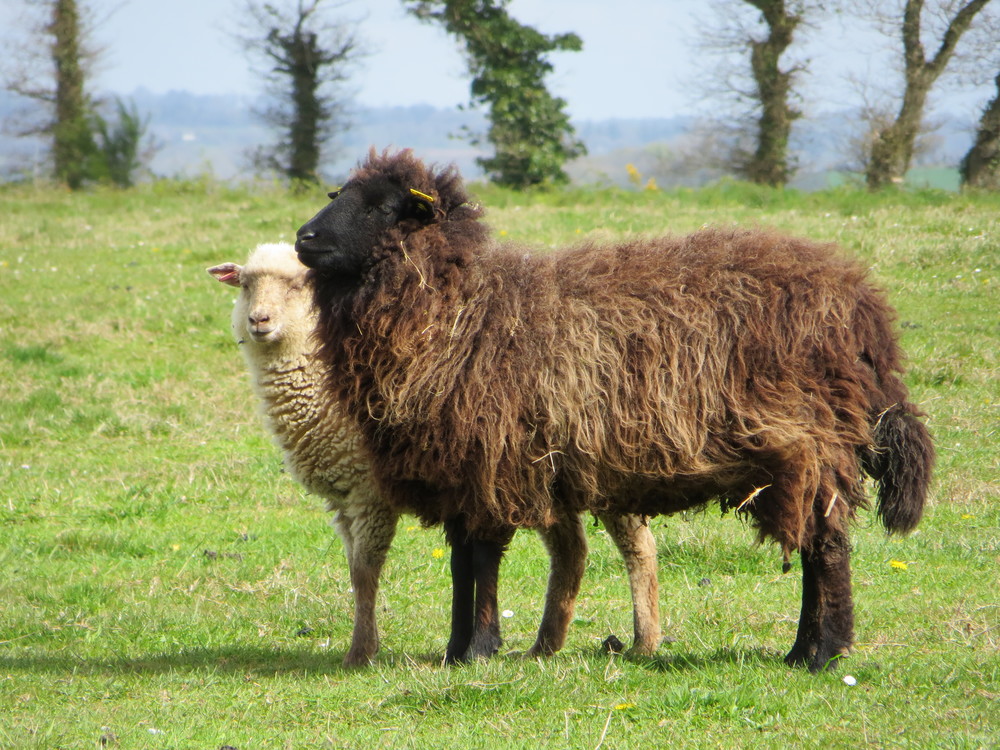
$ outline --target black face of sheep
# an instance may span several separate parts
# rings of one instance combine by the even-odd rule
[[[387,180],[358,184],[348,183],[343,189],[329,194],[331,202],[298,230],[295,247],[302,263],[328,276],[339,276],[349,280],[361,276],[366,269],[372,248],[380,237],[391,227],[409,221],[418,226],[435,221],[434,199],[430,196]]]

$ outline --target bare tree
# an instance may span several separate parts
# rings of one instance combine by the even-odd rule
[[[30,102],[30,107],[11,130],[15,135],[28,137],[37,136],[49,140],[52,176],[74,190],[92,182],[110,182],[123,187],[131,185],[139,169],[151,159],[157,147],[145,139],[149,119],[142,118],[134,106],[116,98],[113,105],[92,95],[88,84],[102,53],[93,43],[93,30],[99,25],[90,6],[73,0],[24,0],[24,10],[34,12],[34,17],[26,17],[20,40],[9,60],[3,75],[6,89]]]
[[[981,113],[973,144],[960,162],[960,172],[963,186],[1000,191],[1000,76],[997,72],[1000,68],[1000,8],[995,4],[984,11],[978,19],[967,40],[962,42],[972,50],[962,57],[958,75],[971,85],[993,92]]]
[[[901,181],[912,161],[916,139],[921,129],[928,95],[933,85],[944,72],[955,54],[959,41],[990,0],[970,0],[961,3],[944,0],[934,6],[928,15],[933,15],[939,29],[939,37],[933,54],[928,57],[923,38],[926,30],[924,0],[906,0],[902,9],[902,23],[898,28],[901,33],[903,60],[904,88],[900,105],[895,117],[873,133],[865,171],[865,179],[869,189],[878,190],[891,183]],[[873,11],[878,13],[881,22],[885,24],[884,3],[873,1]]]
[[[1000,73],[995,77],[996,93],[984,110],[978,126],[975,142],[963,158],[960,168],[963,186],[995,190],[1000,190]]]
[[[821,2],[809,0],[743,0],[753,11],[732,0],[717,0],[713,5],[714,19],[706,24],[701,47],[720,59],[714,85],[705,92],[716,109],[719,102],[730,102],[729,117],[723,119],[723,126],[728,132],[729,147],[725,159],[737,174],[759,184],[783,186],[794,173],[794,160],[789,152],[789,141],[793,124],[802,114],[794,104],[796,83],[805,69],[805,61],[789,59],[789,52],[801,27],[822,9]]]
[[[781,69],[780,58],[792,43],[795,30],[801,22],[801,17],[783,0],[745,0],[760,11],[768,28],[766,39],[750,39],[751,69],[756,86],[756,99],[759,104],[760,113],[757,123],[756,148],[739,170],[751,181],[772,186],[783,186],[791,175],[792,170],[789,162],[788,145],[792,123],[802,114],[789,103],[794,77],[799,68]]]
[[[52,0],[31,5],[40,14],[33,20],[34,28],[28,29],[29,47],[23,56],[17,54],[18,67],[6,71],[5,84],[9,91],[43,105],[42,109],[46,114],[41,118],[28,116],[28,122],[16,130],[18,135],[50,138],[53,176],[73,189],[81,187],[91,174],[96,147],[91,126],[94,103],[87,89],[87,79],[98,54],[90,43],[90,11],[73,0]]]
[[[347,127],[347,99],[342,86],[348,80],[350,68],[360,54],[359,42],[345,22],[332,20],[321,8],[323,0],[300,0],[280,4],[248,0],[246,7],[248,20],[238,37],[257,64],[264,65],[263,74],[271,104],[257,114],[282,133],[276,145],[259,148],[252,156],[258,168],[279,172],[295,183],[318,181],[319,162],[334,133]]]

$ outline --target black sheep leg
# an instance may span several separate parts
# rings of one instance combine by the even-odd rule
[[[475,581],[475,603],[474,626],[471,642],[463,657],[463,661],[471,661],[477,659],[486,659],[498,652],[503,640],[500,634],[499,611],[497,600],[497,590],[500,564],[513,533],[513,529],[498,540],[474,540],[472,557]]]
[[[474,544],[466,532],[463,519],[459,518],[445,523],[446,538],[451,547],[452,611],[451,633],[445,656],[445,662],[450,664],[455,663],[462,659],[472,640],[475,602],[474,551]]]
[[[835,668],[839,657],[848,655],[853,643],[854,622],[850,567],[850,545],[846,533],[825,534],[818,551],[818,561],[816,571],[816,583],[820,607],[819,630],[816,650],[808,666],[811,672]]]
[[[500,563],[514,532],[512,528],[499,533],[494,539],[473,539],[468,533],[463,519],[460,517],[445,523],[446,537],[451,546],[452,608],[452,629],[444,660],[449,664],[490,657],[498,651],[501,644],[497,590]]]
[[[785,662],[791,666],[805,666],[815,652],[818,640],[819,624],[819,602],[815,569],[816,563],[812,554],[804,551],[801,554],[802,576],[802,597],[800,617],[796,638],[792,648],[785,658]]]
[[[828,527],[823,517],[817,521],[817,533],[810,548],[802,550],[803,578],[803,595],[802,612],[795,644],[785,659],[788,664],[797,666],[806,665],[811,672],[835,668],[838,658],[849,653],[853,640],[853,606],[850,570],[850,545],[846,533],[833,530]]]

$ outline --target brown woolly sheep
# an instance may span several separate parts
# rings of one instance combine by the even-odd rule
[[[933,461],[932,441],[901,379],[901,353],[892,325],[894,313],[860,266],[830,246],[765,231],[706,229],[686,237],[645,239],[538,254],[492,242],[455,169],[431,171],[409,152],[373,153],[325,208],[299,230],[296,248],[302,261],[316,271],[316,298],[320,307],[321,354],[331,365],[331,386],[359,421],[374,457],[374,478],[394,506],[468,532],[474,543],[503,541],[514,527],[546,527],[580,511],[652,515],[678,512],[717,499],[722,508],[748,516],[760,534],[779,543],[786,563],[796,549],[802,558],[802,606],[797,636],[785,661],[814,671],[833,665],[854,641],[848,523],[865,504],[862,471],[876,479],[879,516],[890,533],[909,531],[921,518]]]

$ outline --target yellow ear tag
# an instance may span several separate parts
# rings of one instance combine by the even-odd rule
[[[433,203],[435,199],[432,197],[422,192],[412,188],[410,188],[410,193],[416,197],[423,199],[429,202],[429,203]]]

